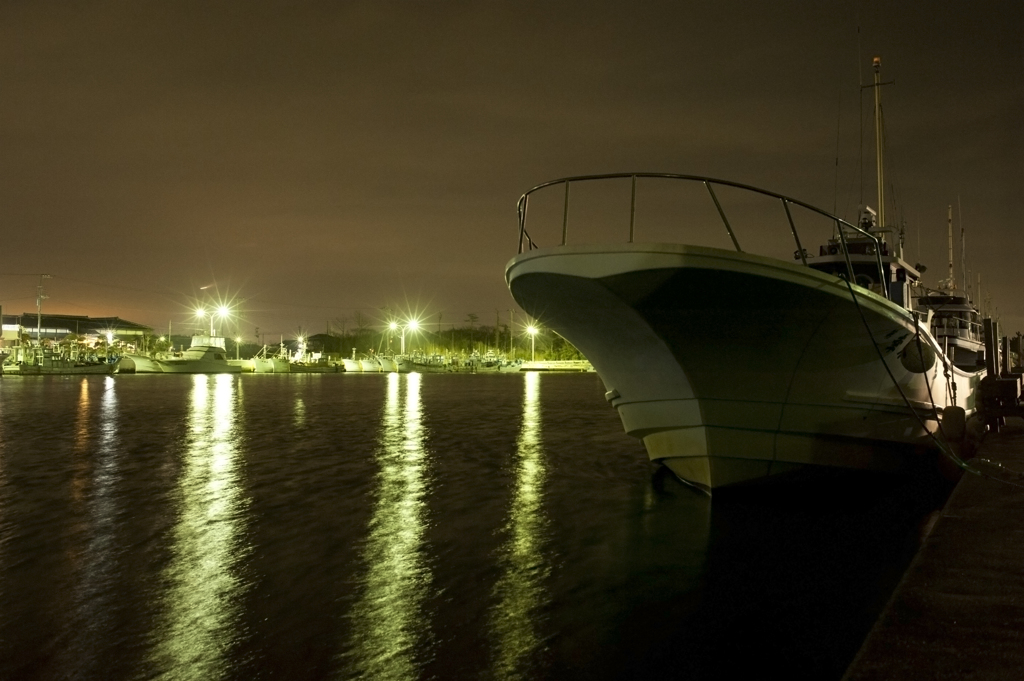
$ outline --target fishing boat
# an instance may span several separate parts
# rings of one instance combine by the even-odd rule
[[[229,364],[223,347],[195,345],[175,356],[155,360],[162,373],[210,374],[215,373],[241,373],[243,367]]]
[[[110,362],[85,362],[69,360],[61,358],[46,358],[37,363],[15,362],[4,363],[0,371],[1,375],[73,375],[112,374],[118,370],[120,359],[116,359]]]
[[[915,307],[922,268],[904,260],[902,231],[885,222],[878,63],[875,59],[878,210],[862,207],[855,224],[794,198],[741,183],[695,175],[638,172],[562,178],[536,186],[523,194],[518,203],[518,255],[507,264],[505,275],[511,294],[523,309],[575,345],[593,365],[606,387],[605,397],[618,412],[626,432],[642,440],[650,458],[666,465],[682,480],[704,490],[749,483],[815,467],[897,472],[914,468],[936,452],[935,433],[948,412],[958,422],[975,411],[975,394],[986,369],[950,360],[949,343],[935,338],[936,308],[928,298]],[[619,244],[568,242],[570,186],[586,183],[631,181],[628,231]],[[683,183],[705,196],[709,210],[667,216],[686,233],[679,241],[640,242],[636,237],[637,181]],[[564,190],[561,230],[548,235],[554,245],[542,247],[527,221],[530,198],[551,187]],[[792,259],[781,257],[777,242],[767,256],[742,249],[741,243],[764,243],[763,233],[777,220],[791,237]],[[725,210],[724,195],[734,198],[745,216],[755,215],[757,230],[741,232]],[[816,252],[806,249],[808,226],[827,230]],[[726,247],[699,243],[718,234]]]
[[[117,373],[125,374],[136,373],[162,373],[161,368],[154,358],[146,355],[129,353],[122,356]]]
[[[593,365],[606,386],[606,398],[617,410],[627,433],[642,440],[651,459],[662,462],[684,480],[706,490],[743,483],[812,466],[898,471],[915,465],[948,405],[974,412],[974,393],[985,371],[954,366],[932,334],[925,313],[913,311],[912,290],[920,275],[885,238],[885,233],[865,219],[855,225],[795,199],[746,185],[702,176],[630,173],[560,179],[531,189],[519,201],[520,252],[506,267],[506,284],[521,307],[575,345]],[[735,247],[731,250],[684,243],[639,243],[631,220],[628,242],[618,245],[562,243],[540,248],[526,228],[529,196],[547,187],[615,179],[660,178],[701,184],[707,190]],[[714,190],[724,186],[779,201],[797,248],[792,261],[744,252]],[[814,259],[802,246],[792,215],[797,208],[830,221],[835,231]],[[707,224],[692,224],[698,234],[713,228]]]
[[[367,356],[358,360],[361,367],[361,371],[364,373],[378,373],[382,372],[382,367],[375,357]]]

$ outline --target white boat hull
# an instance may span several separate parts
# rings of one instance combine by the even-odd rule
[[[229,364],[223,348],[207,346],[194,346],[183,352],[181,357],[154,360],[163,373],[205,374],[224,373],[241,373],[243,367]]]
[[[526,311],[572,342],[591,362],[607,387],[607,399],[617,410],[627,433],[642,439],[651,459],[662,461],[684,479],[706,489],[744,482],[809,465],[895,471],[912,464],[933,441],[927,431],[936,429],[936,411],[953,402],[943,372],[942,356],[924,373],[911,372],[901,359],[904,348],[916,342],[913,315],[899,306],[856,286],[858,307],[844,281],[800,265],[743,253],[675,244],[629,244],[615,247],[589,246],[548,248],[527,252],[510,261],[505,275],[513,296]],[[984,373],[969,373],[946,367],[957,388],[957,405],[974,412],[974,390]],[[935,355],[942,355],[931,336],[922,329],[920,339]],[[918,414],[914,416],[890,378],[887,366]]]
[[[141,355],[130,354],[122,357],[121,361],[119,365],[118,373],[162,373],[162,370],[155,359]]]

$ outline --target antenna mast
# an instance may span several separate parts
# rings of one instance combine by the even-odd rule
[[[958,220],[961,226],[961,266],[965,293],[967,292],[968,284],[968,278],[966,266],[965,249],[965,233],[959,194],[958,196]]]
[[[875,125],[877,176],[877,191],[878,199],[877,216],[879,229],[885,229],[885,222],[883,160],[882,125],[880,94],[881,83],[880,78],[880,57],[873,57],[874,78],[873,83],[875,99]]]
[[[952,221],[952,208],[950,204],[948,207],[948,281],[947,286],[949,290],[956,290],[956,282],[954,274],[953,232]]]

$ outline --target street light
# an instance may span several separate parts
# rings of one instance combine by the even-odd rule
[[[230,316],[230,309],[226,306],[222,305],[217,309],[217,314],[222,320]],[[212,315],[211,317],[211,328],[212,330]],[[213,332],[211,331],[211,336],[213,336]]]
[[[531,325],[527,327],[527,332],[531,337],[531,361],[535,361],[535,338],[538,330],[535,326]]]
[[[239,345],[241,341],[241,337],[237,337],[235,338],[236,346],[236,360],[240,359],[239,354]]]
[[[203,319],[206,315],[206,310],[203,307],[197,308],[195,314],[198,319]],[[213,315],[211,312],[210,319],[210,336],[213,337]]]
[[[405,335],[406,331],[415,331],[419,329],[419,321],[414,319],[408,321],[403,325],[401,325],[396,322],[391,322],[388,327],[393,331],[401,329],[400,337],[401,341],[400,355],[405,355]]]
[[[210,323],[210,328],[209,335],[211,338],[215,336],[214,319],[216,317],[224,318],[230,316],[230,309],[227,307],[222,305],[215,310],[209,313]],[[205,308],[201,307],[196,309],[195,314],[198,319],[203,319],[207,314]]]

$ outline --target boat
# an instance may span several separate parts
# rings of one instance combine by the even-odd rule
[[[590,362],[586,360],[538,360],[536,361],[524,361],[511,370],[534,371],[573,372],[593,372],[594,370]]]
[[[953,348],[952,334],[937,336],[940,318],[976,321],[971,310],[950,310],[947,300],[920,294],[922,266],[912,265],[902,257],[903,232],[885,221],[879,59],[874,59],[878,196],[877,211],[862,205],[855,224],[794,198],[742,183],[696,175],[634,172],[561,178],[529,189],[518,201],[518,254],[506,265],[506,283],[520,307],[575,345],[595,368],[606,388],[605,398],[617,410],[626,432],[642,440],[650,458],[670,468],[680,479],[705,491],[774,479],[780,475],[823,468],[897,472],[915,469],[938,452],[937,432],[946,421],[952,430],[974,412],[980,380],[996,369],[990,352],[984,369]],[[631,181],[628,233],[623,225],[622,243],[568,243],[570,187],[576,183]],[[681,240],[642,242],[636,239],[637,181],[682,183],[705,196],[706,212],[661,215],[687,234]],[[537,230],[527,223],[530,198],[550,187],[564,191],[560,230],[548,235],[554,245],[540,247]],[[724,197],[736,198],[743,216],[756,220],[757,231],[741,231],[725,211]],[[792,254],[764,235],[774,222],[792,237]],[[807,250],[807,225],[831,232],[819,239],[817,253]],[[743,249],[741,243],[756,243],[771,252],[759,254]],[[972,325],[963,342],[977,342]]]
[[[344,369],[346,373],[362,373],[362,365],[360,361],[353,358],[343,358],[342,361]]]
[[[342,364],[333,363],[323,360],[307,362],[300,361],[298,362],[290,362],[289,371],[293,373],[340,373],[344,370]]]
[[[243,367],[229,364],[223,347],[199,345],[194,345],[188,349],[173,356],[154,360],[162,373],[210,374],[215,373],[241,373]]]
[[[123,355],[117,372],[123,374],[136,373],[162,373],[160,366],[153,357],[139,354],[130,354]]]
[[[39,363],[13,362],[3,363],[0,375],[19,375],[23,376],[34,375],[98,375],[114,374],[118,369],[121,359],[116,359],[110,362],[79,362],[58,358],[50,360],[45,360]]]
[[[358,360],[361,367],[361,371],[364,373],[379,373],[383,370],[381,364],[373,357],[366,357]]]
[[[241,367],[242,372],[255,373],[289,373],[291,369],[291,364],[282,343],[282,346],[278,353],[273,355],[269,353],[267,344],[263,346],[251,359],[229,359],[228,364]]]
[[[627,433],[642,440],[651,459],[665,464],[683,480],[705,490],[746,483],[815,466],[896,472],[915,466],[925,449],[933,450],[933,435],[946,407],[959,407],[969,416],[975,409],[975,391],[986,370],[954,365],[932,333],[932,312],[914,308],[913,293],[921,272],[903,259],[899,242],[891,246],[870,210],[864,210],[856,225],[796,199],[748,185],[701,176],[654,173],[625,173],[564,178],[533,187],[519,200],[519,253],[506,266],[506,283],[521,308],[573,343],[594,366],[606,387],[606,398],[617,410]],[[564,227],[560,244],[541,248],[527,229],[527,204],[534,193],[550,187],[569,187],[572,183],[624,179],[636,184],[638,177],[679,181],[704,186],[734,249],[683,243],[642,243],[635,240],[633,204],[627,240],[620,244],[568,244]],[[716,194],[724,187],[777,202],[794,240],[793,261],[745,252]],[[834,231],[815,257],[803,248],[793,215],[798,209],[825,221]],[[686,226],[700,235],[716,227],[700,220]]]
[[[83,352],[64,352],[49,346],[41,346],[20,345],[13,348],[5,349],[0,356],[0,375],[68,375],[111,374],[118,371],[120,359],[87,354]]]
[[[948,277],[940,283],[939,290],[926,289],[917,299],[917,308],[930,314],[930,331],[955,365],[968,371],[985,364],[985,346],[981,313],[969,294],[963,255],[965,250],[964,232],[961,227],[961,266],[963,277],[962,285],[958,287],[954,269],[953,245],[952,206],[948,206]]]

